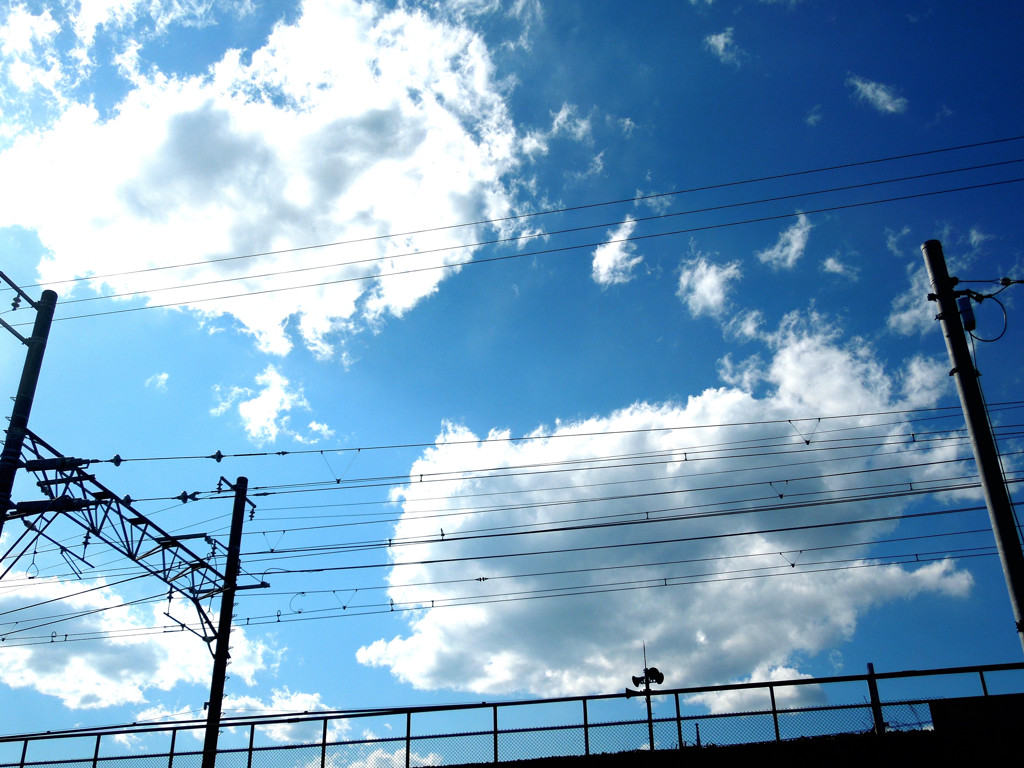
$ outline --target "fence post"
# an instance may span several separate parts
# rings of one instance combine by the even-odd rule
[[[583,708],[583,725],[585,745],[585,755],[589,756],[590,754],[589,729],[588,708],[587,698],[582,700]]]
[[[769,689],[771,704],[774,727],[775,737],[776,742],[781,741],[780,734],[776,701],[773,685],[768,685]]]
[[[867,679],[871,704],[874,728],[875,734],[883,734],[886,729],[886,725],[883,719],[882,709],[877,687],[873,663],[867,663],[868,674]]]
[[[326,752],[328,733],[328,720],[326,716],[323,720],[321,757],[321,768],[326,768]]]
[[[412,713],[410,709],[406,714],[406,745],[405,768],[410,768],[411,754],[411,717]]]
[[[23,747],[19,764],[19,768],[24,768],[26,761],[27,750],[28,744],[28,739],[23,740]]]
[[[493,762],[496,763],[499,761],[498,748],[498,709],[497,705],[493,705]]]
[[[683,747],[683,742],[681,722],[681,713],[678,693],[674,694],[676,714],[677,738],[678,747],[681,751]]]
[[[173,764],[176,742],[177,729],[171,729],[171,736],[169,752],[168,757],[168,768],[173,768]]]
[[[101,734],[97,734],[92,763],[93,768],[97,768],[99,752],[100,750]]]
[[[979,675],[984,697],[985,696],[989,696],[987,686],[983,670],[979,670]]]
[[[247,754],[247,768],[252,768],[253,753],[254,747],[255,723],[251,723],[250,726]]]

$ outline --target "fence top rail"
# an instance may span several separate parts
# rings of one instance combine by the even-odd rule
[[[330,710],[271,715],[226,717],[221,719],[221,727],[258,727],[264,725],[289,724],[316,721],[459,711],[487,708],[497,708],[619,699],[628,698],[625,692],[539,699],[514,700],[411,707],[389,707],[343,710]],[[728,691],[861,682],[922,677],[930,677],[1024,670],[1024,662],[1006,663],[864,674],[751,682],[661,689],[651,692],[652,697]],[[8,735],[0,735],[0,743],[108,735],[137,734],[194,730],[206,727],[205,719],[145,724],[137,723]]]

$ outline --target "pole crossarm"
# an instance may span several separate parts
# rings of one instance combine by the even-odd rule
[[[26,429],[22,466],[37,477],[37,486],[47,498],[36,501],[23,501],[12,505],[3,516],[7,519],[23,519],[27,527],[35,528],[29,517],[60,514],[84,528],[87,532],[86,543],[91,536],[105,543],[186,598],[196,607],[202,626],[202,637],[209,644],[218,638],[218,630],[201,602],[222,592],[225,587],[225,573],[186,546],[183,540],[201,538],[215,547],[215,540],[204,534],[173,536],[83,470],[89,461],[64,456],[32,432]]]

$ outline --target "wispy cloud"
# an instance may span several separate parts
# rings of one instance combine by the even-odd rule
[[[813,227],[805,214],[799,214],[795,223],[781,233],[775,245],[770,248],[757,252],[756,255],[759,260],[777,269],[792,269],[803,254],[807,245],[810,231]]]
[[[856,75],[850,75],[845,83],[853,88],[853,95],[860,100],[868,104],[880,112],[890,114],[905,112],[908,106],[908,100],[904,97],[898,95],[897,89],[893,86],[869,80]]]
[[[857,280],[860,269],[850,265],[840,260],[837,254],[826,258],[822,263],[822,270],[828,273],[835,274],[851,280]]]
[[[709,35],[704,38],[704,47],[715,55],[724,63],[739,67],[741,63],[741,58],[746,54],[735,42],[733,37],[734,27],[729,27],[720,33]]]
[[[146,388],[152,388],[160,392],[165,392],[167,389],[167,383],[169,379],[169,373],[165,372],[161,372],[153,375],[146,379],[145,384]]]
[[[642,262],[643,258],[635,253],[636,247],[634,243],[628,241],[635,229],[637,222],[628,216],[619,226],[607,233],[608,241],[597,247],[593,253],[592,270],[592,279],[601,286],[625,283],[633,279],[635,267]]]

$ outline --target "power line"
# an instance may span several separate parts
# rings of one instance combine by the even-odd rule
[[[427,249],[422,249],[329,264],[299,267],[256,274],[246,274],[197,282],[105,294],[62,301],[62,306],[102,300],[115,299],[216,285],[367,264],[385,263],[399,259],[485,246],[506,244],[606,228],[617,225],[618,220],[554,230],[550,230]],[[1004,166],[1024,162],[1019,158],[959,168],[937,171],[889,179],[878,180],[808,192],[800,192],[753,200],[632,218],[637,223],[666,220],[677,217],[713,212],[858,189]],[[376,274],[370,277],[380,277],[385,275]]]
[[[385,273],[349,277],[291,286],[278,287],[211,297],[205,297],[54,318],[54,322],[132,313],[147,310],[168,308],[265,295],[407,275],[522,259],[530,256],[549,255],[594,248],[601,245],[627,243],[766,222],[890,203],[995,187],[1024,181],[1024,176],[990,182],[833,206],[804,211],[765,216],[737,221],[699,226],[659,233],[647,234],[496,256],[392,271]],[[26,323],[11,325],[19,328]]]
[[[854,426],[826,431],[821,434],[840,432],[958,416],[962,413],[958,406],[943,406],[929,408],[903,409],[858,413],[701,424],[689,424],[597,431],[585,431],[503,437],[487,437],[457,440],[445,440],[443,446],[449,446],[523,442],[666,432],[791,424],[795,422],[837,420],[908,414],[934,414],[923,418]],[[223,453],[218,450],[211,454],[205,454],[97,459],[89,459],[89,463],[115,463],[169,461],[209,459],[220,463],[223,459],[281,456],[293,456],[340,453],[433,448],[439,444],[435,441],[428,441],[370,445],[321,449],[286,450],[257,452]],[[996,411],[1024,407],[1024,400],[993,403],[991,407]],[[692,450],[700,450],[699,445]]]
[[[410,561],[379,562],[305,568],[278,569],[278,573],[293,574],[306,574],[444,564],[548,555],[561,555],[572,553],[616,550],[624,548],[686,543],[750,536],[825,529],[854,525],[881,523],[977,511],[985,507],[965,507],[904,514],[897,517],[889,516],[827,522],[752,530],[735,531],[634,542],[622,542],[528,551],[484,554],[443,558],[432,558]],[[732,510],[706,514],[701,517],[719,517],[729,515],[788,510],[800,507],[823,506],[819,504],[809,504],[768,506],[746,510]],[[272,562],[291,558],[277,557],[262,560],[250,558],[247,564],[251,568],[255,562]],[[917,492],[902,495],[921,495]],[[879,500],[878,497],[864,500]]]
[[[31,284],[25,287],[53,286],[70,283],[124,276],[238,260],[293,253],[302,251],[406,237],[415,235],[483,225],[492,225],[549,215],[645,201],[803,176],[966,150],[1024,140],[1023,135],[970,143],[867,160],[855,161],[834,165],[681,189],[662,193],[655,193],[599,202],[560,207],[489,219],[483,219],[469,222],[416,229],[400,232],[312,245],[161,266]]]
[[[610,583],[595,585],[542,589],[459,598],[448,598],[431,601],[418,600],[401,603],[393,601],[358,607],[351,612],[338,613],[338,608],[258,616],[246,618],[244,624],[239,621],[241,627],[310,621],[461,607],[530,600],[575,597],[616,592],[690,586],[728,581],[807,575],[819,573],[946,561],[952,553],[961,559],[993,556],[987,548],[978,547],[950,552],[920,553],[891,557],[883,562],[840,560],[803,564],[788,568],[784,565]],[[186,626],[163,625],[104,633],[68,633],[61,642],[76,642],[112,639],[121,639],[167,633],[171,629],[185,632]],[[54,643],[52,637],[27,638],[8,644],[17,647]]]

